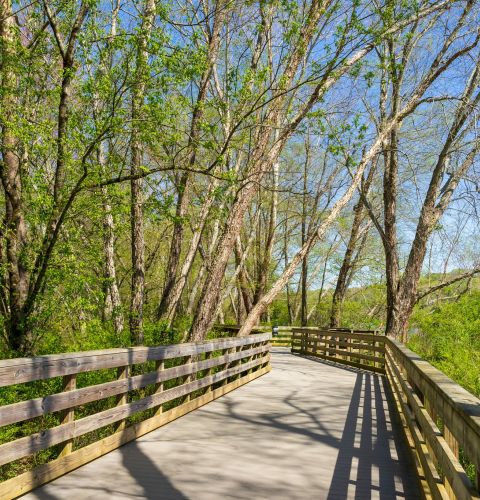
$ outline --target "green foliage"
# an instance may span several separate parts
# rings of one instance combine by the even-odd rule
[[[457,301],[440,304],[431,311],[427,308],[415,310],[411,324],[418,330],[410,338],[409,347],[426,359],[472,393],[480,397],[480,292],[476,291],[463,296]]]

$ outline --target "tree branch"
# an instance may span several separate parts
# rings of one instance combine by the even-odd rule
[[[443,282],[428,289],[422,292],[418,292],[415,301],[416,304],[422,299],[428,295],[437,291],[443,288],[465,279],[473,277],[476,274],[480,273],[480,266],[470,271],[466,272],[451,279]]]

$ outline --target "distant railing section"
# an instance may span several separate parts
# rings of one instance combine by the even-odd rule
[[[292,347],[292,326],[277,326],[277,330],[278,334],[272,335],[271,341],[271,345],[275,347]],[[218,324],[214,326],[215,330],[220,331],[231,333],[238,333],[241,327],[237,325],[228,325]],[[252,334],[272,332],[273,326],[259,326],[252,329]]]
[[[262,333],[246,337],[217,339],[209,341],[154,347],[138,347],[127,349],[112,349],[0,361],[0,387],[14,386],[9,389],[10,401],[12,393],[16,402],[0,405],[0,428],[2,440],[8,435],[12,438],[0,445],[0,466],[13,465],[12,471],[22,469],[22,461],[40,452],[56,447],[56,458],[0,483],[0,499],[13,498],[66,473],[225,394],[234,389],[270,371],[270,333]],[[62,392],[48,393],[43,397],[23,400],[21,394],[29,394],[28,384],[45,381],[47,389],[56,386]],[[88,377],[100,375],[110,377],[109,381],[91,384]],[[98,411],[94,407],[96,402],[109,403]],[[84,444],[87,434],[91,441]]]
[[[292,352],[316,357],[330,361],[340,363],[381,373],[385,373],[385,335],[368,330],[329,329],[307,328],[292,328]]]
[[[426,497],[437,499],[480,499],[480,400],[396,340],[373,331],[357,330],[305,328],[293,328],[292,352],[386,374],[408,443],[412,452],[419,477]]]

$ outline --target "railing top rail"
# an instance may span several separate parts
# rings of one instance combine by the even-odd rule
[[[209,340],[198,342],[150,347],[138,347],[98,350],[47,355],[25,358],[8,359],[0,361],[0,387],[85,372],[142,363],[149,361],[165,360],[185,356],[190,356],[203,353],[266,341],[271,338],[271,333],[267,332],[243,337],[233,337]]]
[[[336,328],[302,327],[292,327],[292,331],[298,332],[315,333],[334,333],[357,334],[369,334],[378,336],[381,335],[385,336],[385,332],[381,330],[354,329],[342,328]]]

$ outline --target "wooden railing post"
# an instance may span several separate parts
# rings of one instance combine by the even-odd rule
[[[160,373],[164,370],[165,366],[165,364],[164,360],[161,360],[156,362],[156,371]],[[163,392],[164,386],[164,385],[163,381],[156,384],[155,393],[159,393]],[[157,409],[155,413],[156,416],[161,415],[163,412],[163,406],[161,403]]]
[[[119,367],[117,369],[117,379],[122,380],[128,378],[129,374],[129,367],[128,365]],[[117,397],[117,406],[121,406],[127,404],[128,400],[128,390],[125,393]],[[116,426],[115,431],[120,432],[124,430],[126,426],[126,422],[125,419],[121,419]]]
[[[192,382],[194,379],[194,374],[190,374],[186,376],[183,381],[184,385],[186,383]],[[192,356],[186,356],[184,359],[184,364],[191,364],[192,362]],[[184,401],[185,403],[190,401],[191,399],[191,394],[187,394],[184,399]]]
[[[66,392],[71,391],[76,389],[76,373],[71,375],[67,375],[63,377],[63,383],[62,392]],[[58,457],[62,457],[71,453],[73,449],[73,438],[64,443]],[[61,424],[69,423],[74,421],[74,410],[75,409],[71,408],[64,411],[62,419]]]
[[[211,359],[212,357],[212,351],[209,351],[205,353],[205,359]],[[208,368],[210,369],[207,369],[205,377],[206,376],[211,376],[212,372],[212,368]],[[207,393],[212,391],[212,386],[211,384],[207,387],[205,392]]]
[[[448,427],[444,424],[444,432],[443,430],[444,437],[449,447],[457,459],[459,457],[459,446],[458,442],[450,431]],[[455,499],[457,498],[455,494],[451,484],[445,479],[445,485],[447,493],[450,498]]]

